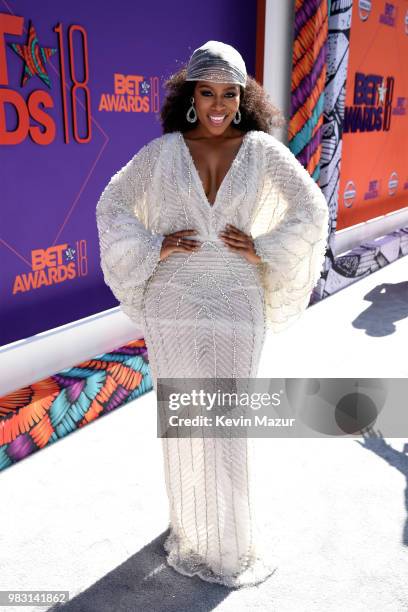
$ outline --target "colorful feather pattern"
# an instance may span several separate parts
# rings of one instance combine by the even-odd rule
[[[104,353],[73,367],[61,371],[43,380],[12,392],[0,398],[0,470],[4,469],[24,458],[130,401],[152,389],[152,384],[146,346],[142,338],[108,353]]]

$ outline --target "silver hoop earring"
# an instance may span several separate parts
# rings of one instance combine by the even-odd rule
[[[241,119],[241,113],[239,109],[238,110],[233,120],[234,123],[236,124],[240,123]]]
[[[190,100],[191,101],[191,105],[188,110],[186,116],[187,121],[191,123],[192,123],[196,122],[197,118],[197,114],[194,105],[194,97],[191,97]],[[193,111],[193,115],[191,118],[190,114],[192,110]]]

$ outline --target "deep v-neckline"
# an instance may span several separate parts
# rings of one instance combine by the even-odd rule
[[[179,136],[182,146],[187,154],[190,170],[192,169],[192,173],[200,191],[203,200],[210,209],[214,209],[218,202],[219,198],[228,178],[243,152],[249,135],[252,130],[245,132],[239,148],[217,191],[213,205],[208,199],[201,179],[190,150],[181,131],[179,132]]]

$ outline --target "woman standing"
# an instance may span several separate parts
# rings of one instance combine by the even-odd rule
[[[319,187],[286,146],[269,133],[278,112],[269,102],[265,90],[246,73],[245,63],[236,49],[219,41],[210,41],[193,52],[187,66],[167,80],[168,94],[161,112],[163,135],[150,141],[112,178],[100,197],[96,213],[104,278],[127,315],[143,329],[155,392],[158,378],[256,378],[267,326],[276,333],[292,324],[306,308],[323,266],[328,227],[327,203]],[[254,469],[249,438],[215,438],[204,437],[163,438],[165,479],[170,511],[170,532],[165,542],[168,563],[181,573],[236,588],[258,584],[275,571],[261,547],[253,498]]]

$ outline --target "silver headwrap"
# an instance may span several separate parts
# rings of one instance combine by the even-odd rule
[[[188,63],[186,81],[193,81],[202,80],[227,83],[235,83],[245,87],[247,78],[246,66],[240,53],[232,46],[218,41],[210,40],[193,52]]]

